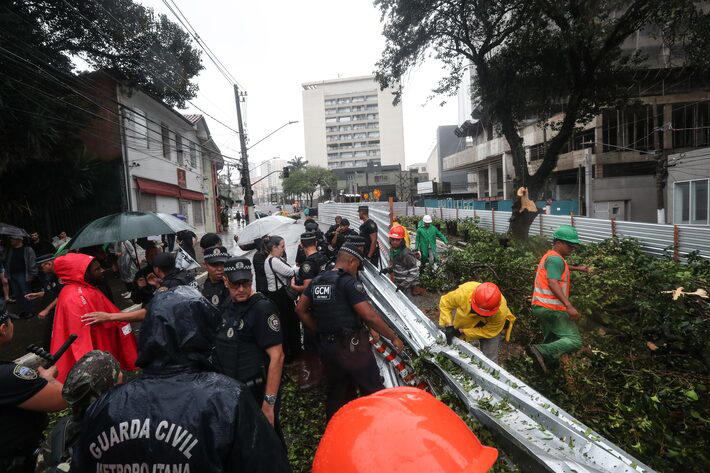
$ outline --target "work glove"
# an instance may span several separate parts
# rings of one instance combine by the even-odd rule
[[[392,268],[388,267],[380,269],[379,273],[383,275],[388,274],[391,272],[392,272]]]
[[[447,345],[451,345],[453,339],[459,332],[457,329],[452,326],[448,326],[444,328],[444,332],[446,339]]]

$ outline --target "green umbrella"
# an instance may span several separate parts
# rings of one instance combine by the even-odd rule
[[[86,225],[59,251],[67,252],[72,249],[78,249],[113,242],[132,240],[155,235],[173,234],[183,230],[195,231],[193,227],[179,219],[171,215],[163,213],[141,212],[123,212],[99,218]]]

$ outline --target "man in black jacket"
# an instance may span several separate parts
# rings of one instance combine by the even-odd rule
[[[187,271],[182,271],[177,269],[175,263],[175,255],[163,252],[155,256],[153,263],[153,274],[148,276],[148,283],[155,287],[157,291],[162,291],[182,285],[188,285],[197,288],[194,276]]]
[[[74,453],[71,472],[120,471],[261,472],[290,472],[285,453],[274,430],[256,405],[244,384],[213,371],[209,358],[214,343],[219,317],[214,308],[194,288],[181,286],[154,294],[151,304],[151,316],[145,319],[141,327],[137,365],[144,369],[141,376],[106,393],[90,406],[83,419],[80,438]]]
[[[131,292],[131,300],[137,304],[147,304],[151,299],[155,290],[155,287],[148,283],[149,275],[153,273],[154,269],[153,267],[155,258],[159,252],[159,250],[154,244],[146,249],[145,252],[146,265],[137,272],[134,278],[133,285]]]

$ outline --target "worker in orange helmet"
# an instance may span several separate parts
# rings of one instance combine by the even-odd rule
[[[381,275],[389,273],[391,279],[399,289],[405,292],[409,290],[417,294],[419,275],[419,265],[417,260],[405,243],[405,239],[406,229],[401,226],[392,227],[389,233],[390,250],[389,255],[389,266],[380,270]]]
[[[465,282],[454,290],[442,296],[439,305],[440,311],[439,324],[443,329],[449,345],[454,336],[459,336],[470,342],[478,341],[481,350],[486,357],[496,363],[498,359],[498,347],[506,321],[510,322],[505,335],[505,341],[509,341],[513,324],[516,318],[509,309],[506,301],[496,284],[489,282]]]
[[[475,435],[468,427],[451,409],[428,393],[419,389],[408,387],[398,387],[384,390],[355,400],[342,407],[329,422],[315,455],[312,473],[369,473],[377,471],[396,473],[424,472],[431,473],[485,473],[496,463],[498,452],[495,448],[483,446]]]

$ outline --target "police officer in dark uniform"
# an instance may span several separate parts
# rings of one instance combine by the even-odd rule
[[[149,275],[149,283],[157,288],[157,292],[183,285],[197,287],[194,276],[189,272],[184,270],[182,271],[177,269],[175,263],[175,257],[172,253],[163,252],[155,256],[153,263],[153,275]]]
[[[329,259],[320,251],[317,245],[317,237],[315,233],[311,232],[301,234],[300,239],[301,247],[305,253],[305,258],[292,282],[292,288],[301,293],[304,291],[312,279],[325,269]]]
[[[329,241],[330,246],[333,248],[333,256],[337,255],[339,249],[346,240],[348,236],[354,236],[358,235],[358,232],[350,228],[350,223],[348,219],[342,219],[338,228],[333,232],[331,234]]]
[[[335,268],[324,272],[314,278],[299,300],[297,311],[298,316],[305,325],[318,333],[321,358],[325,366],[328,383],[326,410],[328,420],[341,407],[355,397],[356,388],[364,396],[384,388],[372,350],[370,349],[368,327],[376,338],[381,335],[391,340],[397,350],[401,350],[403,346],[402,342],[373,309],[369,302],[363,285],[355,278],[364,258],[354,244],[344,243],[339,252]]]
[[[150,306],[150,316],[145,319],[141,327],[137,365],[143,369],[142,375],[107,392],[90,406],[84,416],[79,440],[73,454],[71,472],[101,472],[132,471],[146,471],[235,472],[290,472],[286,456],[278,437],[255,403],[244,384],[214,371],[209,359],[215,340],[217,325],[216,310],[194,287],[180,286],[169,290],[156,292]]]
[[[260,405],[263,412],[282,438],[278,415],[280,407],[279,390],[284,361],[283,338],[277,307],[269,298],[252,290],[252,263],[246,258],[232,258],[226,261],[224,269],[224,282],[228,287],[231,299],[218,330],[214,354],[215,365],[219,372],[245,383],[250,390],[256,403]]]
[[[323,233],[319,228],[319,225],[313,219],[309,219],[304,226],[307,233],[313,233],[315,237],[315,243],[317,251],[324,253],[328,250],[328,245]],[[299,246],[297,250],[297,255],[295,261],[297,266],[301,266],[306,259],[306,255],[302,246]]]
[[[302,233],[300,239],[301,244],[299,250],[302,249],[305,255],[305,259],[299,267],[297,274],[292,280],[291,287],[299,293],[303,293],[310,283],[312,279],[326,269],[329,259],[323,252],[318,250],[316,233],[311,232]],[[315,333],[307,327],[304,327],[304,348],[306,352],[316,353],[317,349],[317,343]]]
[[[61,288],[63,287],[59,279],[54,272],[54,255],[49,253],[38,256],[36,262],[40,270],[40,279],[42,286],[41,291],[27,294],[26,297],[30,300],[39,299],[41,298],[47,305],[37,314],[39,319],[45,319],[45,323],[42,346],[45,350],[49,350],[54,317],[54,311]]]
[[[378,238],[378,230],[377,225],[373,220],[369,218],[369,206],[359,206],[358,211],[359,217],[363,222],[360,226],[359,230],[360,236],[366,239],[365,252],[365,258],[369,260],[374,266],[379,267],[380,257]]]
[[[204,263],[208,274],[201,291],[203,296],[219,310],[222,315],[230,302],[230,297],[229,292],[224,282],[224,264],[230,257],[225,247],[219,246],[215,246],[204,250]]]
[[[61,394],[62,384],[55,379],[57,372],[56,366],[50,369],[37,368],[37,370],[3,360],[0,364],[0,416],[2,428],[0,432],[0,473],[27,473],[34,472],[36,460],[36,452],[42,440],[42,434],[48,423],[48,412],[54,412],[67,408]],[[4,301],[0,301],[0,347],[10,343],[14,332],[13,322],[5,309]]]

